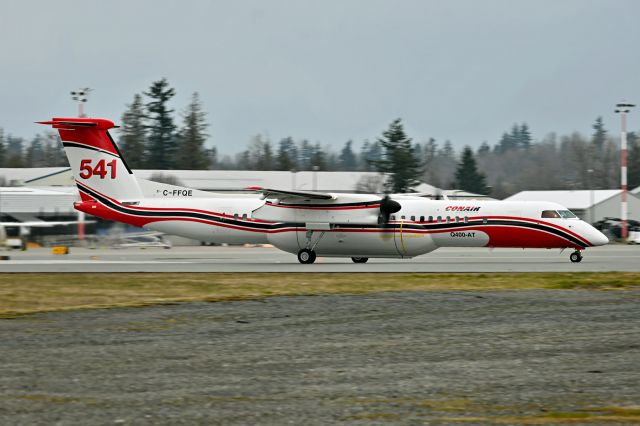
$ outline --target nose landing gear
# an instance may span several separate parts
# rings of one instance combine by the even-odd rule
[[[578,250],[577,250],[572,253],[571,252],[570,258],[571,262],[576,263],[580,263],[583,258],[580,251]]]

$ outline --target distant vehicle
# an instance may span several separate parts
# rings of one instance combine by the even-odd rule
[[[620,240],[622,231],[622,222],[620,218],[612,217],[605,217],[605,218],[595,223],[594,222],[594,227],[602,232],[606,235],[613,239]],[[635,231],[635,233],[640,232],[640,221],[634,220],[627,220],[628,230],[628,242],[633,244],[633,242],[629,241],[633,239],[632,235]]]
[[[127,248],[131,247],[144,248],[160,248],[169,249],[173,246],[171,243],[163,238],[163,233],[152,231],[147,231],[145,232],[123,233],[116,233],[108,236],[107,239],[110,247],[115,248]]]
[[[71,225],[81,223],[94,223],[94,221],[82,221],[84,222],[76,221],[28,221],[24,222],[0,222],[0,246],[11,248],[16,248],[25,249],[25,242],[24,238],[7,238],[6,228],[19,227],[21,236],[29,235],[30,228],[39,227],[37,228]]]
[[[108,131],[115,124],[109,120],[89,118],[55,118],[43,123],[58,130],[77,183],[82,201],[75,204],[76,209],[103,218],[207,242],[237,244],[271,244],[280,249],[297,255],[299,262],[309,264],[319,256],[351,258],[354,263],[366,263],[369,257],[392,258],[409,258],[428,253],[440,247],[478,247],[571,248],[570,261],[580,263],[585,248],[609,243],[607,237],[560,204],[545,202],[518,202],[463,200],[432,200],[410,195],[349,194],[283,190],[254,187],[249,189],[262,195],[255,198],[243,198],[230,194],[217,194],[135,178]]]

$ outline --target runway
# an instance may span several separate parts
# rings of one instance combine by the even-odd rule
[[[70,255],[52,255],[50,249],[33,249],[25,252],[11,251],[1,253],[10,256],[10,260],[0,261],[0,272],[571,272],[640,271],[640,246],[610,245],[586,249],[582,263],[571,263],[568,258],[571,251],[529,249],[441,248],[429,254],[411,259],[370,259],[367,264],[353,264],[350,259],[336,258],[319,258],[314,265],[300,265],[295,256],[270,247],[175,247],[171,249],[154,248],[98,249],[72,248]]]

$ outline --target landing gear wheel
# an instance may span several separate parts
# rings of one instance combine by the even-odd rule
[[[353,262],[354,263],[365,263],[369,260],[368,259],[367,257],[351,257],[351,259]]]
[[[582,258],[583,258],[580,252],[578,251],[574,251],[570,256],[571,263],[572,262],[577,263],[581,262]]]
[[[310,264],[314,263],[316,259],[316,255],[315,251],[308,249],[303,249],[299,251],[297,256],[300,263],[305,264]]]

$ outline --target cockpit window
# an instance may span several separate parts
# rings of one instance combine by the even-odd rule
[[[559,218],[561,217],[559,213],[554,210],[545,210],[544,212],[543,210],[541,217],[544,218]]]
[[[577,218],[577,216],[570,211],[568,210],[559,210],[558,212],[562,218]]]

